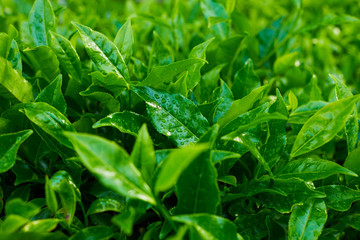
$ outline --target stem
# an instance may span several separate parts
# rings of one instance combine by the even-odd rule
[[[173,230],[176,232],[178,231],[178,229],[175,224],[168,212],[168,211],[162,203],[160,199],[157,197],[155,197],[156,203],[156,207],[157,209],[163,217],[163,218],[169,222]]]

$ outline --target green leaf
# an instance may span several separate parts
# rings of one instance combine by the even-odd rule
[[[357,177],[357,174],[341,166],[334,162],[318,158],[306,158],[304,159],[294,160],[289,162],[284,166],[279,169],[274,175],[278,178],[285,179],[294,178],[294,177],[303,179],[305,181],[313,181],[326,178],[332,175],[337,174],[343,174],[351,176]]]
[[[4,58],[0,57],[0,96],[20,102],[29,102],[33,100],[32,85],[20,75],[17,71],[12,68],[12,64]]]
[[[297,124],[305,124],[306,121],[322,108],[328,104],[327,102],[319,101],[310,101],[310,102],[295,109],[297,110],[293,111],[292,111],[289,117],[288,123]]]
[[[55,192],[51,185],[51,182],[50,182],[48,177],[46,175],[45,182],[45,197],[47,206],[53,213],[57,213],[56,212],[58,208],[58,202],[56,197]]]
[[[174,57],[171,49],[167,44],[163,42],[159,35],[154,30],[153,35],[153,43],[149,59],[148,71],[150,71],[156,66],[162,66],[167,65],[173,63],[174,59]]]
[[[322,16],[317,19],[310,24],[307,25],[297,30],[297,33],[300,33],[314,30],[320,27],[332,25],[337,25],[345,23],[356,23],[360,22],[359,18],[354,17],[349,15],[339,15],[329,14],[323,17]]]
[[[232,89],[231,89],[235,99],[240,99],[246,96],[253,90],[259,87],[260,87],[260,80],[256,74],[254,70],[254,65],[252,60],[248,59],[242,68],[236,72],[233,84]]]
[[[236,226],[232,222],[227,219],[215,215],[205,214],[192,214],[190,215],[180,215],[172,217],[172,219],[178,222],[181,222],[194,227],[199,234],[203,239],[210,239],[233,240],[237,239]]]
[[[268,208],[273,208],[281,213],[290,213],[294,206],[304,204],[308,198],[323,198],[327,196],[319,191],[312,189],[307,183],[302,180],[294,178],[290,179],[279,179],[269,180],[265,178],[264,181],[260,182],[260,189],[265,187],[262,183],[263,182],[267,184],[265,185],[275,189],[280,190],[285,193],[285,197],[283,194],[268,192],[265,191],[261,193],[256,197],[258,201]],[[255,189],[251,191],[255,191]]]
[[[298,100],[295,94],[290,90],[288,97],[289,99],[289,103],[292,111],[296,110],[298,106]]]
[[[85,240],[94,239],[101,240],[105,240],[112,239],[110,238],[114,235],[110,227],[106,226],[93,226],[91,227],[85,228],[79,231],[68,239],[71,240]]]
[[[60,170],[53,175],[50,180],[51,186],[53,190],[59,194],[61,202],[62,207],[65,214],[65,221],[70,225],[73,221],[75,213],[76,207],[76,198],[77,198],[76,194],[75,189],[77,189],[75,185],[72,181],[71,177],[67,172]],[[80,202],[81,198],[79,195],[79,200]]]
[[[141,173],[145,181],[150,182],[156,163],[155,154],[154,150],[153,143],[147,129],[146,125],[144,124],[139,131],[138,135],[131,154],[131,159],[134,164]]]
[[[251,239],[260,240],[265,238],[267,234],[267,231],[265,223],[267,215],[269,215],[271,211],[267,210],[263,210],[254,214],[240,214],[242,215],[236,214],[238,215],[234,221],[237,227],[237,231],[246,239]]]
[[[206,131],[209,126],[208,122],[202,115],[196,105],[191,101],[179,94],[171,94],[161,91],[157,91],[148,87],[133,87],[133,91],[143,99],[146,103],[149,116],[152,123],[158,131],[172,140],[179,146],[196,142],[202,134]]]
[[[9,200],[6,205],[5,207],[5,211],[7,216],[13,215],[17,215],[22,217],[26,219],[30,219],[40,212],[40,208],[34,204],[25,202],[22,200],[18,198],[14,198],[16,199]]]
[[[222,116],[217,122],[221,128],[225,126],[233,120],[235,119],[242,114],[247,112],[247,111],[253,107],[254,103],[262,98],[264,93],[268,89],[269,85],[264,85],[264,86],[257,88],[253,90],[246,96],[241,99],[234,101],[230,108],[225,115]]]
[[[345,167],[359,175],[360,173],[360,147],[358,147],[349,154],[346,159],[344,163],[344,167]]]
[[[137,86],[141,86],[152,87],[152,88],[166,90],[171,82],[172,82],[174,77],[179,74],[189,69],[196,64],[204,63],[204,60],[195,58],[189,58],[191,59],[187,59],[179,61],[163,66],[158,66],[153,68],[152,70],[144,80],[140,82]]]
[[[11,62],[12,64],[13,69],[15,69],[21,76],[22,72],[22,63],[21,54],[17,43],[15,39],[13,39],[11,44],[7,58],[7,60]]]
[[[29,15],[29,26],[32,37],[36,47],[43,45],[49,45],[50,40],[50,36],[49,31],[55,31],[56,24],[54,11],[49,0],[36,0],[34,3]]]
[[[123,211],[125,207],[123,203],[118,200],[109,198],[98,198],[100,199],[96,199],[90,206],[87,212],[88,215],[105,212],[109,211],[118,212],[120,212],[119,213]]]
[[[350,209],[353,202],[360,200],[360,191],[351,189],[351,188],[345,186],[339,185],[326,185],[328,186],[323,186],[316,189],[326,194],[326,198],[324,199],[327,207],[333,209],[337,211],[347,211]]]
[[[14,166],[18,150],[20,146],[33,132],[32,130],[22,130],[24,131],[16,132],[17,133],[4,134],[0,135],[0,173],[6,172]]]
[[[67,132],[66,135],[72,143],[82,162],[85,166],[90,171],[107,187],[120,194],[127,197],[139,199],[154,205],[155,201],[153,196],[149,187],[143,179],[141,175],[129,158],[128,154],[114,142],[93,135],[85,134],[79,134]]]
[[[359,129],[359,125],[357,115],[357,109],[355,109],[353,113],[349,118],[346,123],[345,128],[345,132],[347,140],[348,153],[352,152],[355,149],[358,136]],[[353,96],[353,95],[349,88],[342,81],[331,75],[329,76],[334,80],[336,85],[335,89],[336,97],[339,100],[344,98]]]
[[[107,74],[103,74],[102,72],[96,71],[90,74],[92,78],[94,84],[101,86],[112,92],[115,98],[119,97],[126,89],[128,84],[124,79],[125,78],[119,78],[119,76],[115,73],[111,72]]]
[[[327,220],[328,214],[327,216],[326,206],[324,200],[318,199],[309,199],[304,205],[296,206],[291,214],[289,222],[289,232],[288,236],[289,240],[318,239]]]
[[[11,41],[10,37],[5,33],[0,33],[0,47],[1,45],[0,50],[0,56],[4,58],[7,58],[8,53]]]
[[[18,215],[8,215],[5,220],[1,223],[0,228],[0,232],[2,236],[3,238],[4,236],[4,235],[13,233],[20,229],[20,228],[26,224],[29,220],[25,218]]]
[[[122,213],[115,216],[111,219],[112,223],[113,223],[119,227],[120,227],[122,231],[128,235],[131,235],[133,231],[133,226],[140,217],[149,209],[150,205],[147,203],[135,199],[131,199],[127,198],[125,210]]]
[[[204,66],[205,62],[200,62],[189,68],[189,76],[187,79],[187,83],[188,89],[193,89],[199,82],[201,78],[201,74],[200,69]],[[206,51],[211,42],[215,39],[213,38],[210,39],[193,47],[189,54],[188,58],[197,58],[201,59],[206,60]]]
[[[146,118],[134,112],[126,111],[121,112],[113,113],[102,119],[101,119],[94,124],[92,128],[98,128],[102,127],[109,126],[117,128],[120,132],[127,133],[137,137],[140,130],[143,124],[147,122]]]
[[[93,98],[99,101],[104,105],[112,112],[116,112],[120,110],[120,102],[112,96],[110,92],[103,88],[99,86],[92,84],[86,90],[79,93],[82,96]]]
[[[284,150],[287,142],[286,129],[286,120],[271,120],[268,122],[269,128],[269,133],[270,135],[267,140],[266,145],[262,147],[260,152],[264,158],[267,162],[270,168],[271,168],[279,161],[280,157]],[[277,98],[275,102],[270,106],[269,111],[270,114],[279,113],[287,117],[289,116],[287,108],[283,98],[279,90],[277,88],[276,92]]]
[[[22,229],[22,231],[27,232],[38,232],[36,233],[43,232],[49,232],[53,231],[56,227],[59,221],[58,219],[39,219],[41,220],[36,220],[29,223],[25,225]]]
[[[22,111],[23,111],[28,119],[34,124],[47,134],[54,138],[62,144],[68,148],[72,148],[72,146],[68,139],[63,135],[62,131],[76,131],[68,119],[60,112],[55,108],[44,102],[37,102],[35,103],[30,103],[25,105]]]
[[[206,144],[198,144],[196,145],[191,145],[172,151],[162,162],[159,173],[156,180],[155,187],[155,192],[166,191],[175,185],[183,171],[189,166],[191,162],[195,160],[200,154],[208,148]]]
[[[61,65],[69,75],[78,81],[81,82],[82,73],[82,69],[80,59],[76,51],[72,45],[71,44],[69,40],[59,34],[50,31],[51,36],[51,40],[50,44],[51,48],[56,55]]]
[[[281,120],[285,121],[288,119],[285,115],[275,112],[272,113],[263,113],[259,114],[255,120],[245,125],[243,125],[239,127],[234,131],[224,136],[224,139],[232,139],[249,129],[249,128],[254,127],[264,122],[268,122],[272,120]]]
[[[222,81],[221,87],[222,88],[218,90],[221,91],[221,92],[219,96],[219,105],[218,105],[214,114],[214,122],[216,123],[230,108],[234,100],[233,94],[232,93],[229,88],[224,81],[223,83]]]
[[[90,28],[86,26],[73,22],[73,24],[77,29],[83,42],[87,52],[89,56],[98,68],[107,74],[112,73],[116,74],[117,77],[125,79],[127,83],[127,87],[130,81],[130,77],[128,69],[126,64],[123,58],[115,44],[109,40],[106,36],[101,33],[94,31]]]
[[[35,100],[37,102],[44,102],[54,107],[58,110],[63,114],[65,115],[66,113],[66,108],[67,108],[65,100],[61,90],[62,84],[62,75],[58,75],[58,77],[53,81],[39,93]]]
[[[206,20],[209,22],[209,18],[214,17],[225,19],[227,19],[228,18],[227,13],[224,7],[219,3],[212,0],[203,0],[199,3],[201,4],[201,9],[204,15]],[[228,35],[230,31],[230,30],[226,24],[226,23],[222,22],[217,24],[216,24],[210,28],[213,31],[214,35],[220,39],[225,39]]]
[[[240,158],[241,156],[240,154],[232,152],[219,150],[212,150],[211,153],[211,158],[213,163],[215,164],[227,159],[236,158]]]
[[[217,174],[216,169],[210,158],[210,151],[208,151],[203,153],[190,163],[190,164],[182,173],[175,186],[178,200],[175,212],[178,214],[207,213],[212,214],[216,214],[217,207],[220,202],[219,191],[217,183]]]
[[[353,97],[347,98],[330,103],[321,109],[306,122],[300,131],[296,139],[291,151],[290,157],[293,158],[303,154],[311,151],[320,147],[333,139],[340,130],[344,127],[345,123],[350,115],[353,111],[355,104],[359,99],[359,96],[355,96]]]
[[[39,71],[41,72],[41,76],[47,80],[48,82],[52,82],[60,73],[60,67],[59,69],[60,64],[57,57],[50,47],[46,46],[40,46],[33,48],[24,50],[24,53],[29,60],[32,66],[35,71]]]
[[[341,219],[341,222],[344,223],[354,229],[358,231],[360,231],[360,214],[350,214],[352,215],[348,215]]]
[[[219,80],[220,78],[220,74],[222,70],[225,66],[225,64],[221,64],[216,66],[209,71],[204,74],[201,78],[199,86],[195,89],[195,93],[198,97],[200,102],[202,103],[203,102],[210,101],[211,94],[212,94],[218,85]]]
[[[35,182],[38,180],[38,176],[37,175],[30,166],[30,165],[26,163],[21,161],[16,161],[14,167],[13,165],[12,172],[16,175],[16,179],[14,183],[14,186],[17,186],[23,183],[30,182]],[[0,207],[1,209],[1,205]]]
[[[116,45],[123,57],[125,62],[128,63],[129,60],[133,53],[133,51],[134,37],[130,19],[128,19],[122,26],[117,33],[114,40],[114,44]]]
[[[241,144],[247,148],[255,157],[268,173],[272,176],[272,172],[267,162],[263,157],[259,151],[259,150],[257,147],[251,140],[247,135],[246,133],[240,133],[240,134],[236,131],[222,137],[223,140],[229,140],[237,142]]]
[[[291,52],[277,58],[274,64],[274,73],[277,74],[282,74],[286,72],[289,68],[293,67],[295,62],[298,58],[299,53],[297,52]]]

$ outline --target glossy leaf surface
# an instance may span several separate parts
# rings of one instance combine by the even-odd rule
[[[107,126],[115,127],[116,128],[121,132],[130,134],[134,136],[137,136],[140,129],[143,124],[146,123],[146,119],[142,116],[136,113],[127,111],[122,112],[114,113],[113,113],[106,117],[102,119],[101,119],[93,125],[93,128],[97,128]]]
[[[326,206],[324,200],[318,199],[309,199],[304,205],[296,206],[291,214],[289,222],[289,239],[316,239],[319,237],[327,219],[327,215]]]
[[[286,179],[295,177],[300,178],[306,181],[312,181],[326,178],[334,174],[343,174],[351,176],[357,176],[357,174],[333,162],[326,160],[318,158],[304,158],[306,159],[293,160],[288,163],[277,172],[276,171],[275,176],[282,179]]]
[[[349,116],[353,111],[354,105],[358,100],[360,96],[353,96],[355,97],[346,98],[329,104],[324,107],[320,110],[307,121],[302,128],[299,133],[292,148],[291,153],[292,158],[308,152],[313,150],[319,147],[332,140],[338,132],[344,127],[345,123]]]
[[[327,197],[324,199],[327,207],[333,209],[337,211],[345,211],[349,210],[353,202],[360,200],[360,191],[352,189],[348,187],[340,185],[330,185],[326,186],[320,187],[317,189],[325,193]]]
[[[96,136],[94,136],[87,134],[82,134],[68,133],[66,134],[72,143],[82,162],[104,185],[112,189],[122,195],[142,200],[154,204],[154,199],[149,187],[141,177],[140,173],[129,159],[129,157],[127,153],[115,143]]]
[[[148,87],[134,87],[133,91],[146,101],[148,113],[152,123],[158,131],[172,140],[179,146],[196,142],[199,138],[207,129],[209,125],[206,119],[202,115],[194,103],[179,94],[172,94],[161,91],[157,91]]]
[[[98,32],[94,31],[90,28],[86,26],[77,23],[73,23],[78,30],[85,46],[89,56],[99,69],[103,71],[107,74],[112,72],[116,74],[120,78],[124,78],[128,83],[130,80],[128,69],[123,58],[115,44],[109,40],[106,36]]]

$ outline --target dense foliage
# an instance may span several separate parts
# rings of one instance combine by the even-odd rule
[[[360,2],[348,0],[271,0],[267,1],[253,0],[155,0],[133,1],[97,0],[1,0],[0,8],[0,239],[77,239],[217,239],[221,240],[252,239],[327,240],[360,238],[360,192],[359,188],[360,158],[358,110],[360,79],[360,19]]]

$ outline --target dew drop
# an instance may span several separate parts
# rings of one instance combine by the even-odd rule
[[[161,101],[162,103],[166,103],[166,99],[164,97]]]
[[[160,98],[158,94],[156,94],[154,95],[156,99],[159,99]]]

